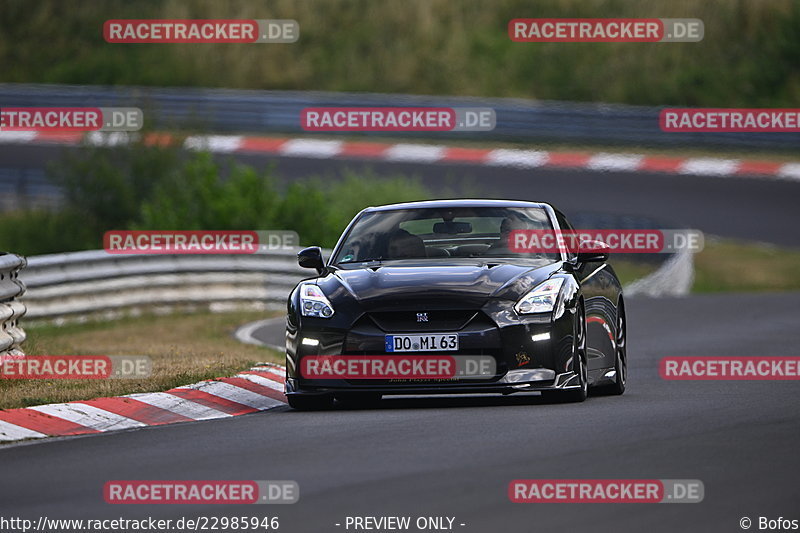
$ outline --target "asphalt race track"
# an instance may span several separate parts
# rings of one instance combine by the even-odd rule
[[[302,413],[285,408],[241,417],[0,447],[0,516],[67,518],[238,516],[280,516],[282,532],[343,532],[345,516],[455,516],[456,532],[588,530],[597,531],[741,531],[738,520],[747,515],[758,528],[758,517],[799,519],[800,484],[800,382],[664,382],[658,375],[658,361],[665,356],[800,356],[800,293],[783,294],[707,295],[676,299],[629,299],[629,389],[623,397],[594,397],[579,405],[547,404],[537,395],[448,398],[389,398],[376,409]],[[566,211],[644,215],[723,236],[800,247],[799,181],[543,169],[521,169],[288,158],[260,155],[237,155],[238,160],[261,168],[274,163],[278,175],[287,181],[311,175],[337,177],[347,170],[371,169],[375,175],[415,174],[435,190],[449,189],[467,195],[551,201]],[[296,480],[300,487],[300,503],[280,506],[111,506],[102,501],[103,484],[111,480],[168,479]],[[705,485],[705,501],[695,504],[512,504],[506,495],[510,480],[526,478],[700,479]],[[0,159],[5,167],[35,169],[60,159],[63,147],[0,145]],[[282,344],[282,328],[274,325],[255,333],[268,344]]]
[[[496,397],[386,399],[378,409],[301,413],[286,408],[241,417],[94,436],[70,438],[0,448],[4,484],[0,484],[0,516],[65,518],[218,516],[224,514],[246,516],[278,515],[284,532],[342,532],[346,515],[455,516],[456,532],[527,531],[740,531],[739,518],[750,516],[756,531],[758,516],[798,518],[800,457],[798,451],[800,396],[798,382],[685,382],[661,380],[657,361],[666,355],[800,356],[800,293],[784,294],[695,296],[679,299],[633,299],[628,302],[630,379],[628,392],[623,397],[594,397],[579,405],[546,404],[536,395]],[[112,479],[258,479],[299,481],[300,503],[286,506],[114,506],[103,503],[102,484]],[[699,479],[705,483],[705,501],[692,504],[512,504],[506,495],[509,481],[520,478],[612,478]],[[282,342],[279,324],[257,332],[257,336],[270,343]]]
[[[436,194],[448,193],[463,197],[488,197],[551,202],[569,215],[580,212],[589,212],[650,217],[669,225],[697,229],[709,234],[800,247],[800,213],[797,202],[800,197],[800,182],[789,180],[618,172],[602,172],[577,169],[522,169],[438,163],[431,164],[283,157],[265,154],[221,154],[216,157],[222,161],[232,158],[260,169],[274,165],[276,175],[287,181],[313,176],[334,178],[349,170],[370,172],[376,176],[415,175]],[[52,145],[8,145],[0,145],[1,171],[42,170],[49,164],[57,164],[65,152],[79,149]]]

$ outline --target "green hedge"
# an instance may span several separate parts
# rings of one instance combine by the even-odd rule
[[[220,162],[205,152],[180,153],[176,148],[152,147],[135,144],[129,147],[103,148],[86,148],[88,154],[70,157],[51,169],[52,180],[65,188],[66,204],[60,211],[28,210],[0,215],[0,249],[30,255],[101,248],[104,231],[124,229],[177,230],[235,230],[295,230],[303,243],[332,247],[349,220],[360,210],[367,206],[430,198],[431,194],[416,180],[403,177],[379,178],[369,175],[346,174],[343,178],[329,181],[313,177],[286,185],[275,180],[271,168],[259,173],[251,167],[228,162]]]

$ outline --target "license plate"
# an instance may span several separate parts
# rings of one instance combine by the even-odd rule
[[[431,351],[457,351],[459,348],[459,343],[458,334],[446,334],[432,333],[434,334],[414,335],[385,335],[385,348],[387,352]]]

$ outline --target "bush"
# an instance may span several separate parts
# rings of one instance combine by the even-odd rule
[[[418,180],[401,177],[389,178],[377,178],[371,175],[363,176],[349,174],[341,181],[323,183],[319,179],[291,184],[282,200],[282,204],[278,212],[280,229],[292,229],[298,232],[302,243],[307,245],[316,244],[326,247],[333,247],[341,233],[354,215],[366,207],[370,206],[426,199],[432,196]]]
[[[129,226],[133,229],[165,229],[188,230],[213,229],[223,230],[236,229],[261,229],[273,226],[275,208],[278,199],[275,186],[268,173],[260,177],[251,167],[235,165],[226,179],[220,179],[221,168],[208,153],[196,153],[186,160],[179,171],[170,173],[154,186],[151,196],[141,205],[138,215]]]
[[[351,218],[366,206],[422,199],[431,196],[418,181],[400,177],[387,179],[349,174],[341,181],[324,181],[318,178],[291,183],[281,192],[269,170],[260,176],[250,166],[234,165],[224,180],[218,179],[221,169],[208,154],[197,154],[181,171],[156,186],[151,199],[143,204],[138,222],[130,226],[135,229],[173,229],[188,230],[209,229],[224,230],[243,229],[266,230],[295,230],[299,235],[302,243],[332,247]]]
[[[85,250],[102,246],[96,234],[85,222],[84,216],[74,210],[65,209],[60,211],[32,210],[7,213],[0,217],[0,251],[12,252],[24,255],[33,255],[49,253]]]
[[[58,211],[21,211],[0,216],[0,249],[28,255],[101,248],[104,231],[124,229],[149,230],[295,230],[303,243],[331,247],[353,215],[367,206],[428,198],[430,194],[418,181],[402,177],[386,178],[348,174],[342,180],[330,181],[314,178],[279,187],[269,168],[260,174],[252,167],[231,163],[221,164],[205,151],[182,154],[174,147],[154,147],[140,142],[114,148],[87,148],[88,152],[71,156],[53,170],[53,180],[64,188],[65,207]]]

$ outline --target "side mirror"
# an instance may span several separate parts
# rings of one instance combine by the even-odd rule
[[[298,262],[299,266],[306,268],[315,268],[320,275],[324,272],[324,264],[322,256],[321,248],[317,246],[309,247],[302,250],[297,254]]]
[[[610,251],[610,247],[605,243],[601,241],[583,241],[579,246],[579,251],[577,255],[577,259],[578,263],[595,262],[604,262],[608,260]]]

